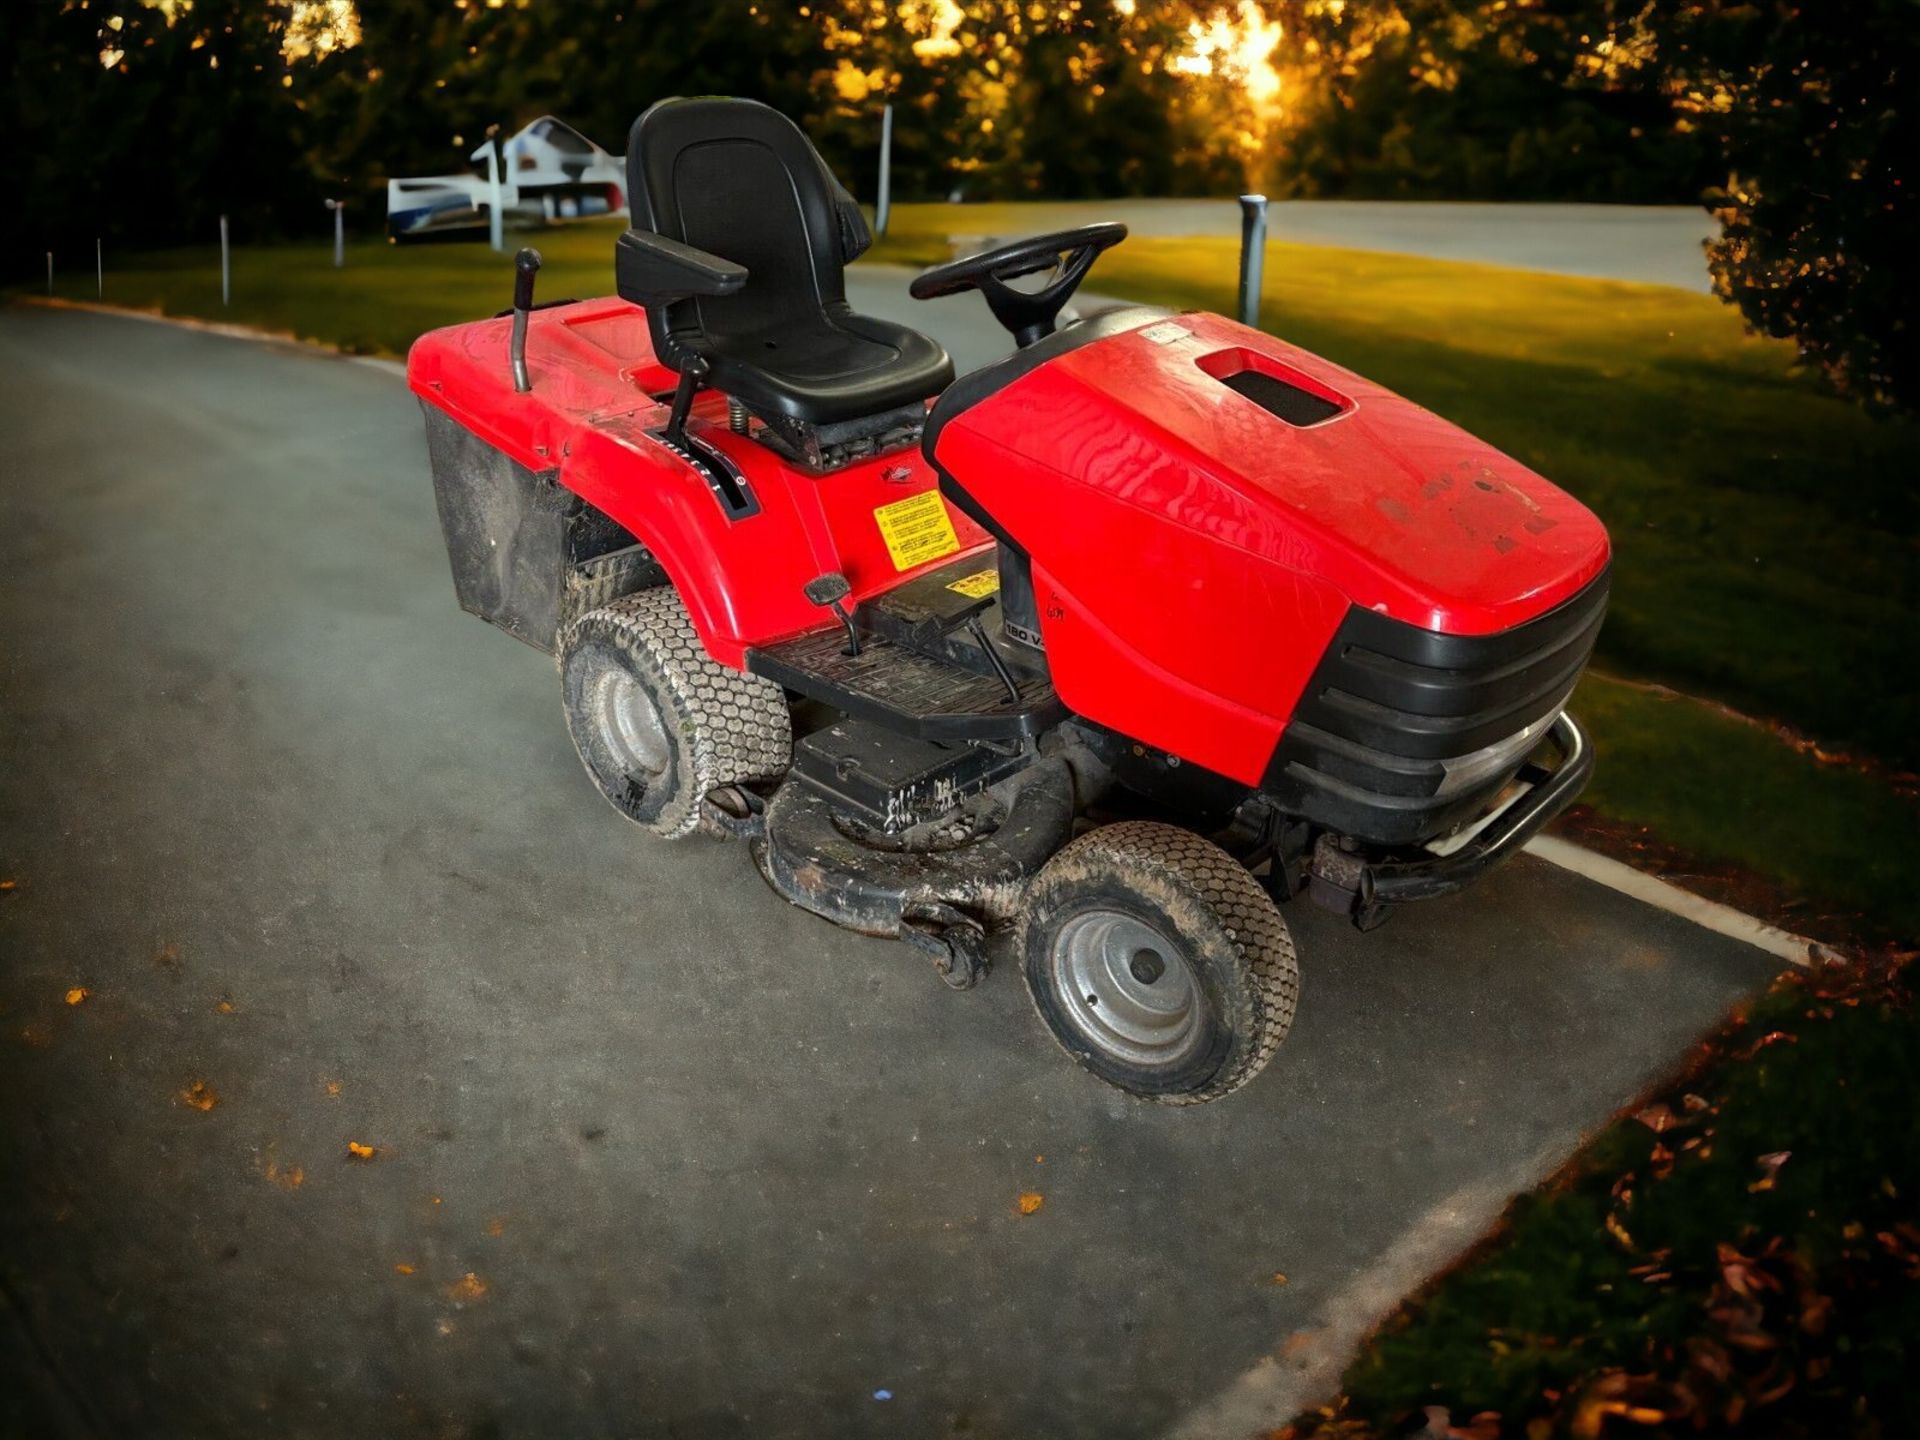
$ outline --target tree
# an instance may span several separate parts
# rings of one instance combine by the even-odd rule
[[[1691,203],[1713,179],[1710,147],[1693,128],[1665,82],[1654,23],[1663,0],[1346,0],[1289,0],[1296,17],[1289,30],[1322,58],[1300,86],[1283,180],[1305,193],[1503,199]]]
[[[1669,29],[1670,71],[1703,125],[1720,144],[1730,178],[1714,200],[1724,233],[1708,249],[1716,289],[1759,332],[1794,340],[1837,389],[1877,409],[1913,412],[1920,407],[1920,206],[1914,191],[1920,154],[1920,5],[1913,0],[1714,0],[1682,7]]]

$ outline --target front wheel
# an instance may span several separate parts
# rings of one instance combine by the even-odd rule
[[[1196,834],[1156,822],[1126,822],[1098,828],[1063,848],[1041,871],[1027,897],[1020,947],[1026,980],[1037,1012],[1059,1043],[1098,1078],[1140,1097],[1167,1104],[1193,1104],[1218,1099],[1247,1083],[1267,1064],[1290,1028],[1298,993],[1298,967],[1288,928],[1265,889],[1232,856]]]

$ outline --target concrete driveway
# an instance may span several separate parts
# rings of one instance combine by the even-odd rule
[[[1712,289],[1702,244],[1720,230],[1710,214],[1699,206],[1649,206],[1555,203],[1293,200],[1272,202],[1269,208],[1270,237],[1304,244],[1386,252],[1578,276],[1673,286],[1705,294]],[[1024,234],[1066,228],[1102,219],[1122,219],[1136,234],[1166,236],[1210,235],[1239,237],[1242,217],[1234,200],[1143,200],[1039,203],[1020,207]],[[965,207],[955,207],[952,233],[967,234]]]
[[[652,844],[596,797],[565,739],[552,663],[456,610],[432,505],[417,409],[390,372],[344,360],[103,315],[0,310],[0,881],[0,1146],[0,1432],[123,1436],[1102,1436],[1248,1433],[1329,1380],[1366,1319],[1458,1248],[1773,969],[1766,957],[1525,857],[1474,894],[1405,913],[1371,936],[1296,906],[1306,985],[1297,1028],[1268,1073],[1237,1098],[1192,1112],[1144,1107],[1098,1085],[1052,1048],[1010,969],[954,995],[905,947],[850,936],[782,905],[737,846]]]

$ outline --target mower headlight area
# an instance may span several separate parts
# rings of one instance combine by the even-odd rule
[[[1447,797],[1471,790],[1514,768],[1544,739],[1564,708],[1564,702],[1545,715],[1506,738],[1467,754],[1442,762],[1443,776],[1434,793],[1436,798]]]

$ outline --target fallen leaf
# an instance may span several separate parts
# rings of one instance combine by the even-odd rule
[[[506,1217],[495,1217],[489,1221],[485,1232],[492,1237],[498,1237],[503,1234],[506,1227]]]
[[[171,942],[161,946],[154,957],[154,965],[177,978],[183,964],[179,946]]]
[[[324,1087],[327,1097],[337,1097],[341,1094],[342,1088],[341,1082],[336,1080],[326,1082]]]
[[[223,997],[213,1006],[215,1013],[225,1015],[236,1013],[237,1007],[230,999]]]
[[[1609,1212],[1604,1223],[1605,1230],[1626,1250],[1632,1251],[1635,1247],[1631,1236],[1621,1223],[1616,1214]]]
[[[17,888],[18,882],[12,879],[0,880],[0,893],[13,891]]]
[[[350,1159],[361,1161],[372,1160],[378,1153],[377,1147],[367,1145],[354,1141],[349,1141],[347,1147]]]
[[[71,1006],[78,1006],[90,998],[91,992],[86,986],[74,986],[65,992],[65,1003]]]
[[[1677,1123],[1677,1118],[1669,1106],[1663,1103],[1655,1103],[1636,1112],[1632,1118],[1657,1134],[1663,1132]]]
[[[1023,1215],[1031,1215],[1039,1211],[1044,1204],[1044,1196],[1036,1192],[1024,1192],[1018,1198],[1017,1205],[1019,1213]]]
[[[415,1266],[409,1263],[403,1262],[395,1263],[394,1269],[397,1273],[403,1276],[412,1276],[415,1272]]]
[[[1284,1272],[1274,1272],[1271,1277],[1271,1283],[1277,1286],[1283,1286],[1289,1283],[1289,1278]]]
[[[220,1103],[220,1098],[216,1091],[204,1080],[196,1080],[179,1093],[179,1097],[185,1104],[203,1112],[209,1112]]]
[[[298,1189],[304,1182],[304,1169],[296,1165],[282,1167],[275,1161],[269,1160],[262,1166],[262,1172],[265,1178],[284,1189],[291,1190]]]
[[[1776,1030],[1767,1033],[1759,1038],[1743,1051],[1738,1053],[1735,1058],[1743,1061],[1752,1059],[1762,1050],[1778,1043],[1797,1044],[1797,1036],[1789,1032]]]
[[[489,1286],[475,1272],[467,1272],[461,1279],[447,1288],[448,1297],[458,1303],[476,1303],[485,1299],[489,1292]]]

